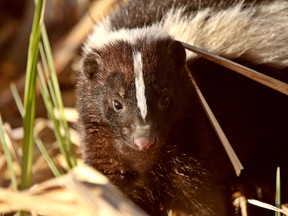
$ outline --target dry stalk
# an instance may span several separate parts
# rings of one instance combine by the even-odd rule
[[[118,216],[122,215],[145,216],[146,214],[134,204],[126,198],[110,183],[106,177],[91,168],[84,165],[78,165],[71,173],[59,178],[54,178],[33,187],[28,191],[16,192],[8,189],[0,188],[0,213],[8,213],[21,210],[26,211],[30,211],[35,214],[46,215],[70,215],[97,215],[101,216],[108,215],[113,215]]]

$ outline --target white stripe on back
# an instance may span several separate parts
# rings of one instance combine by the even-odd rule
[[[140,52],[135,52],[133,55],[133,59],[135,78],[136,96],[137,101],[137,105],[140,111],[141,115],[144,121],[147,114],[147,107],[145,93],[145,87],[143,75],[143,68],[142,57]]]

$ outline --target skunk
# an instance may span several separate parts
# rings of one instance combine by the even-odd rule
[[[288,66],[288,30],[288,2],[279,0],[271,1],[253,1],[173,0],[160,1],[152,0],[131,0],[97,25],[84,43],[81,70],[78,75],[76,89],[77,106],[80,114],[80,130],[83,142],[83,156],[85,163],[104,173],[121,191],[151,215],[226,215],[225,184],[221,185],[217,179],[230,178],[231,167],[218,139],[203,110],[189,78],[189,73],[194,74],[216,110],[221,121],[221,113],[217,107],[217,98],[222,103],[223,99],[219,92],[234,98],[233,93],[216,91],[216,100],[208,90],[229,82],[231,70],[226,80],[217,79],[222,68],[200,58],[195,54],[185,50],[181,41],[233,60],[245,63],[250,66],[263,67],[270,71],[280,70]],[[229,135],[234,136],[237,150],[241,153],[242,149],[241,143],[245,137],[238,138],[238,134],[229,133],[232,126],[237,128],[237,122],[229,123],[235,107],[224,101],[224,113],[232,113],[224,123]],[[283,111],[287,106],[287,99],[282,94],[279,99],[283,101]]]

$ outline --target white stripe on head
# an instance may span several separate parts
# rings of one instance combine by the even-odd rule
[[[135,52],[133,55],[133,61],[135,77],[136,96],[137,101],[137,105],[140,111],[141,115],[144,121],[147,114],[147,106],[145,94],[145,87],[143,75],[143,68],[142,57],[140,52]]]

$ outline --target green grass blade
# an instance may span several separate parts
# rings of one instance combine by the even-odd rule
[[[55,116],[53,106],[48,89],[47,85],[46,84],[43,72],[40,65],[38,65],[38,73],[40,81],[40,88],[41,92],[47,111],[49,117],[52,121],[54,126],[54,132],[58,143],[64,143],[64,141],[60,131],[60,126]],[[64,157],[67,163],[68,169],[71,169],[72,167],[71,162],[70,164],[69,156],[66,150],[63,145],[59,145],[59,148],[61,153]]]
[[[280,167],[277,167],[276,176],[276,192],[275,201],[275,205],[277,208],[281,208],[281,188],[280,173]],[[279,212],[275,212],[275,216],[281,216],[281,213]]]
[[[49,78],[50,85],[49,88],[51,95],[55,98],[54,103],[55,108],[56,108],[59,113],[59,117],[61,126],[64,128],[65,136],[65,144],[64,144],[69,154],[71,161],[72,166],[76,166],[77,164],[77,160],[73,144],[72,145],[68,124],[64,115],[64,108],[62,100],[61,93],[58,80],[57,75],[54,64],[53,59],[51,48],[47,34],[45,26],[43,25],[41,33],[45,51],[46,57],[49,69],[50,72],[49,77],[51,77],[51,81]]]
[[[9,173],[13,189],[16,190],[17,190],[17,181],[16,174],[14,170],[13,164],[13,160],[10,152],[9,149],[7,142],[6,135],[2,119],[1,114],[0,115],[0,142],[1,142],[5,157]]]
[[[62,175],[62,174],[57,167],[53,160],[50,156],[42,141],[38,136],[36,132],[34,130],[34,139],[43,156],[49,167],[55,176],[58,177]],[[13,96],[19,111],[22,117],[23,117],[24,113],[24,109],[20,96],[14,83],[13,83],[10,85]]]
[[[24,108],[23,104],[21,100],[21,98],[17,90],[17,88],[15,84],[16,83],[11,83],[10,86],[11,91],[17,106],[18,110],[20,113],[20,114],[22,117],[23,119],[24,113]]]
[[[45,73],[47,81],[46,83],[44,73],[39,63],[38,68],[38,72],[40,80],[41,91],[42,95],[46,108],[49,117],[52,121],[54,126],[54,132],[58,143],[61,154],[63,155],[66,160],[67,165],[69,170],[73,167],[72,166],[66,146],[65,139],[62,135],[60,131],[61,126],[57,120],[54,113],[54,107],[56,102],[56,98],[55,94],[53,90],[52,84],[48,70],[48,66],[45,54],[42,43],[39,44],[39,49],[41,58],[45,72]]]
[[[60,177],[62,174],[59,170],[54,162],[50,156],[41,139],[40,140],[38,136],[34,136],[36,137],[34,138],[36,143],[42,154],[49,167],[53,173],[55,177]]]
[[[28,57],[26,71],[25,93],[24,96],[24,110],[25,110],[23,119],[24,133],[23,147],[22,148],[23,154],[21,164],[21,189],[26,189],[30,187],[31,181],[31,177],[33,157],[34,146],[33,139],[33,131],[35,114],[36,106],[36,77],[37,75],[36,71],[36,67],[38,59],[38,45],[40,37],[40,33],[42,21],[43,5],[43,0],[38,0],[36,4],[33,21],[32,31],[30,35],[29,45],[28,52]]]

